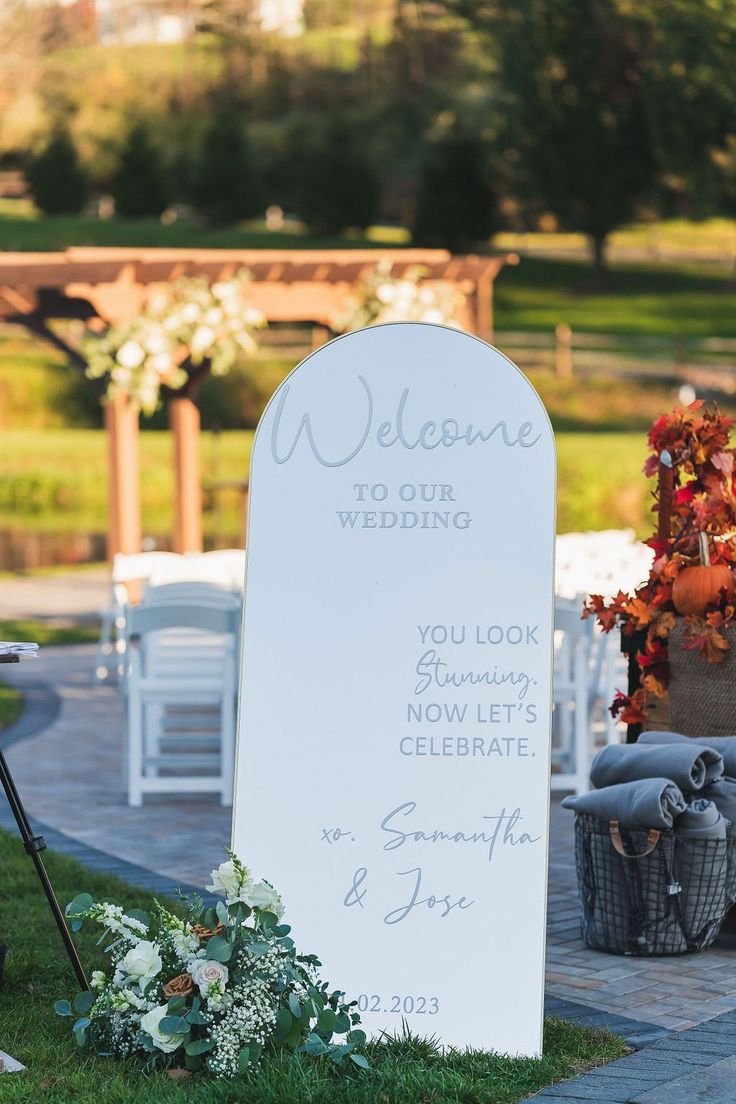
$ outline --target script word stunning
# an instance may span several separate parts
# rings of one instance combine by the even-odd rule
[[[410,451],[418,447],[428,450],[462,443],[471,446],[477,442],[486,443],[498,433],[505,447],[532,448],[540,438],[540,433],[529,439],[534,430],[532,422],[523,422],[516,433],[510,432],[504,420],[499,420],[489,429],[475,428],[471,422],[463,428],[456,418],[448,417],[441,421],[427,420],[420,427],[410,430],[406,424],[406,409],[410,395],[410,387],[403,388],[394,420],[384,420],[376,425],[374,397],[367,380],[361,374],[356,377],[364,392],[356,443],[350,452],[341,458],[329,459],[323,455],[316,442],[310,412],[303,413],[289,448],[283,453],[279,446],[281,423],[290,390],[290,384],[283,385],[278,398],[271,433],[271,453],[276,464],[284,464],[292,457],[303,433],[316,461],[326,467],[341,467],[351,462],[362,450],[368,441],[374,426],[376,442],[382,449],[398,445]],[[347,420],[341,412],[341,421]]]

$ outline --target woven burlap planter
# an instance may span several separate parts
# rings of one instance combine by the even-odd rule
[[[736,734],[736,627],[727,628],[725,634],[731,646],[724,663],[716,664],[707,662],[698,650],[689,650],[682,647],[684,632],[680,619],[668,639],[668,650],[670,670],[668,729],[693,737],[716,736]],[[648,723],[649,728],[659,727]]]

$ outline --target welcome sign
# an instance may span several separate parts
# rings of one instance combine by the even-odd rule
[[[310,356],[283,382],[261,419],[253,449],[233,847],[282,891],[299,946],[320,956],[325,978],[345,988],[370,1033],[409,1029],[459,1047],[480,1047],[529,1056],[541,1053],[549,785],[555,476],[554,438],[541,401],[521,372],[494,348],[458,330],[418,323],[395,323],[346,334]]]

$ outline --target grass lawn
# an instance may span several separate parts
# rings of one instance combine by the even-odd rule
[[[104,532],[106,523],[105,442],[102,430],[48,430],[42,432],[11,430],[2,435],[7,452],[0,487],[0,528],[35,530],[54,533]],[[559,461],[558,530],[633,526],[643,535],[650,527],[647,511],[650,486],[640,471],[647,451],[643,433],[560,433],[557,437]],[[169,534],[173,528],[172,506],[173,490],[170,436],[163,432],[148,432],[141,435],[143,529],[146,534]],[[204,433],[202,443],[203,469],[206,480],[217,464],[218,479],[243,480],[247,475],[253,434],[235,431],[224,433],[216,440]],[[221,507],[216,513],[211,507],[205,514],[205,531],[235,541],[242,533],[242,497],[230,490],[221,498]]]
[[[345,1075],[313,1061],[267,1058],[256,1072],[233,1083],[216,1083],[201,1075],[179,1084],[162,1075],[146,1076],[133,1064],[97,1059],[78,1049],[69,1032],[69,1021],[61,1021],[50,1008],[56,998],[74,995],[74,980],[31,864],[18,840],[0,831],[0,868],[3,872],[3,893],[0,899],[0,932],[9,948],[4,989],[0,990],[0,1045],[29,1067],[26,1073],[2,1077],[0,1100],[21,1104],[46,1100],[51,1104],[142,1104],[185,1101],[203,1104],[339,1104],[410,1104],[510,1104],[554,1081],[571,1077],[587,1068],[620,1057],[628,1048],[613,1035],[553,1020],[546,1022],[544,1058],[540,1061],[512,1059],[481,1052],[441,1056],[429,1042],[405,1040],[371,1046],[372,1072]],[[97,897],[110,896],[127,907],[150,908],[150,897],[117,880],[89,873],[67,857],[47,852],[47,866],[62,905],[85,889]],[[102,953],[95,946],[96,932],[83,930],[76,939],[88,970],[102,965]]]
[[[17,689],[8,685],[0,681],[0,732],[14,723],[18,718],[22,710],[23,702],[23,696]],[[4,624],[0,622],[0,633],[4,632]]]
[[[54,626],[42,621],[32,620],[0,620],[0,638],[12,641],[31,641],[43,646],[52,646],[72,644],[95,643],[99,640],[99,628],[84,625],[66,626]],[[0,712],[0,729],[2,725]]]

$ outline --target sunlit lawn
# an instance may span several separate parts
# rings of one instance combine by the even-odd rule
[[[106,524],[105,443],[103,431],[85,430],[9,431],[3,433],[3,446],[7,449],[0,486],[0,528],[20,528],[62,533],[103,532]],[[649,528],[646,512],[649,486],[641,473],[646,445],[641,434],[613,433],[562,433],[557,436],[559,459],[558,530],[633,526],[643,533]],[[140,453],[143,475],[141,486],[144,534],[162,535],[171,531],[173,492],[171,437],[165,432],[148,432],[141,435]],[[218,440],[206,432],[201,440],[205,481],[215,466],[221,480],[243,480],[247,478],[252,436],[249,431],[221,433]],[[204,525],[208,534],[239,541],[242,531],[242,497],[234,490],[222,496],[220,511],[215,511],[209,498]]]

